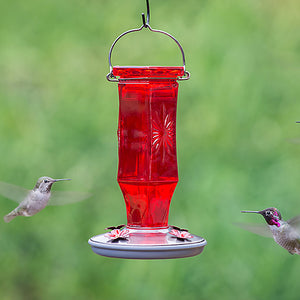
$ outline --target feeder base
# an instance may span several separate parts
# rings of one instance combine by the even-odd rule
[[[115,242],[109,239],[106,234],[101,234],[90,238],[88,242],[91,246],[93,251],[97,254],[104,256],[110,257],[132,259],[168,259],[190,257],[200,254],[207,243],[206,240],[201,237],[194,235],[187,240],[178,239],[170,234],[171,227],[164,229],[159,229],[155,230],[151,229],[134,229],[126,227],[125,229],[129,230],[129,237],[125,240],[121,239]]]

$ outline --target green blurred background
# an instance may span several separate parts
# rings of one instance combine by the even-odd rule
[[[172,33],[181,42],[186,54],[187,70],[191,72],[191,80],[180,83],[178,104],[177,145],[180,180],[171,203],[169,223],[189,228],[191,232],[205,237],[209,243],[198,257],[173,260],[137,261],[107,258],[94,254],[87,242],[90,237],[104,232],[104,227],[126,222],[125,205],[116,181],[117,167],[117,141],[118,99],[117,84],[106,82],[105,75],[109,72],[107,56],[113,40],[125,30],[141,26],[141,13],[146,11],[145,0],[94,1],[94,0],[0,1],[0,180],[32,189],[38,177],[46,175],[58,178],[71,177],[71,182],[57,184],[53,190],[92,191],[93,197],[80,203],[58,207],[48,207],[31,218],[17,218],[8,224],[0,221],[0,296],[6,300],[29,299],[224,299],[299,299],[300,290],[299,281],[300,258],[277,246],[274,241],[244,231],[232,223],[237,222],[264,222],[258,215],[241,215],[241,209],[259,210],[271,206],[277,207],[286,220],[300,212],[300,126],[294,122],[300,120],[299,85],[300,54],[299,15],[300,3],[295,0],[218,0],[178,0],[150,1],[150,26]],[[144,30],[120,40],[113,54],[113,63],[123,65],[181,65],[181,57],[176,44],[166,37]],[[3,216],[17,206],[12,201],[0,196],[0,211]]]

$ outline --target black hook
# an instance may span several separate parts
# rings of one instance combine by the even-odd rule
[[[147,23],[145,19],[145,15],[143,12],[142,15],[143,27],[147,28],[149,25],[150,27],[149,23],[150,17],[150,13],[149,2],[150,1],[146,0],[147,12]]]

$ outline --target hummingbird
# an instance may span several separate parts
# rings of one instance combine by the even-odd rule
[[[47,205],[60,205],[65,204],[68,202],[74,202],[82,200],[88,197],[90,195],[87,193],[71,192],[53,192],[51,197],[51,191],[52,185],[56,182],[70,180],[72,179],[54,179],[50,177],[44,176],[38,179],[33,189],[29,190],[11,184],[0,182],[0,194],[10,199],[20,203],[16,208],[4,217],[4,221],[8,223],[13,219],[18,216],[24,216],[29,217],[34,215],[41,211]]]
[[[277,208],[272,207],[259,211],[240,211],[243,213],[254,213],[262,215],[268,225],[262,227],[258,224],[252,225],[238,224],[243,228],[258,234],[269,237],[273,237],[276,243],[285,249],[291,254],[300,254],[300,216],[297,216],[287,221],[282,220],[281,214]]]

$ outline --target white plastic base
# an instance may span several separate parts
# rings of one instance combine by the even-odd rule
[[[172,228],[155,230],[151,229],[133,229],[125,227],[129,230],[129,236],[127,240],[120,240],[117,242],[113,242],[104,234],[98,235],[90,238],[88,242],[91,246],[93,251],[97,254],[104,256],[110,257],[132,259],[168,259],[190,257],[200,254],[207,243],[206,240],[201,237],[193,235],[193,237],[188,240],[181,240],[174,237],[169,233]]]

